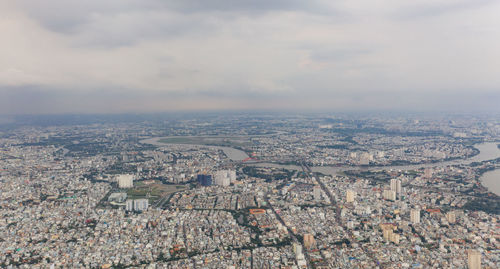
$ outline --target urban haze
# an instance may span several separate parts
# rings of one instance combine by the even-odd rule
[[[500,2],[487,0],[361,1],[250,1],[92,0],[0,1],[0,264],[0,268],[249,268],[470,268],[500,268],[500,75]]]

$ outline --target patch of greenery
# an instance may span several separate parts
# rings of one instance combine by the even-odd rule
[[[473,211],[481,211],[492,214],[500,214],[500,198],[490,198],[485,197],[481,198],[477,198],[470,201],[466,203],[463,207],[465,209]]]

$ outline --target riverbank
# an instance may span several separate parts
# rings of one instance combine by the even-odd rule
[[[311,167],[312,171],[328,175],[334,176],[343,171],[352,170],[416,170],[420,169],[464,164],[467,165],[476,162],[481,162],[500,158],[500,145],[496,142],[485,142],[474,146],[480,153],[466,159],[457,159],[431,163],[408,165],[371,166],[317,166]],[[158,137],[143,140],[140,142],[160,146],[164,146],[168,144],[173,145],[179,145],[200,146],[222,150],[232,161],[241,161],[249,157],[247,153],[239,149],[229,147],[209,145],[187,144],[173,144],[161,142],[166,137]],[[490,191],[500,196],[500,168],[483,174],[480,179],[483,185]],[[247,165],[262,167],[268,167],[283,168],[289,170],[295,170],[300,171],[302,167],[295,165],[286,165],[274,163],[256,163]]]
[[[215,149],[222,150],[226,156],[230,159],[234,161],[241,161],[246,159],[250,156],[242,150],[230,147],[210,145],[200,144],[177,143],[166,143],[161,140],[166,139],[166,137],[158,137],[156,138],[152,138],[139,141],[144,144],[149,144],[157,146],[175,145],[186,146],[203,147]]]

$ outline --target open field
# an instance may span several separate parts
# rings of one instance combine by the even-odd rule
[[[151,204],[152,204],[162,198],[172,194],[173,193],[187,189],[187,186],[183,185],[169,185],[163,184],[159,181],[137,181],[139,182],[134,182],[135,186],[127,191],[127,197],[130,199],[144,198],[148,198]]]

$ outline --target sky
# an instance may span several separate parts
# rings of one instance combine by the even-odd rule
[[[500,0],[362,0],[358,1],[304,0],[182,0],[0,0],[0,114],[122,113],[203,110],[298,110],[355,111],[359,110],[466,111],[500,111]]]

